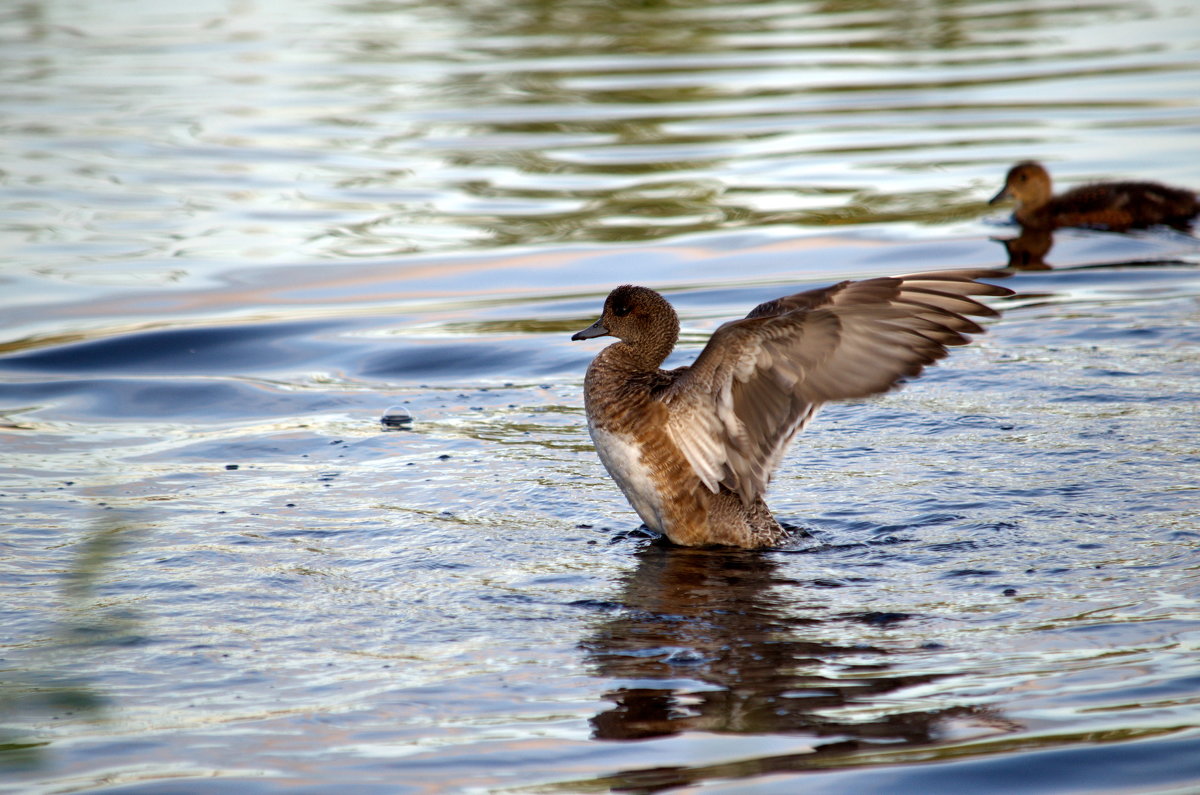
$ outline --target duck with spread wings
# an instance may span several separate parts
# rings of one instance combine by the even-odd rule
[[[584,390],[589,429],[601,461],[644,522],[676,543],[689,546],[724,545],[751,548],[776,545],[787,535],[762,499],[772,474],[793,439],[825,402],[865,397],[890,390],[949,353],[946,347],[966,344],[982,328],[969,316],[988,317],[998,313],[976,298],[1009,295],[1011,290],[977,280],[1006,275],[992,270],[960,270],[846,282],[773,300],[718,328],[692,365],[664,371],[661,366],[677,342],[680,326],[676,312],[659,292],[625,284],[608,295],[599,321],[571,337],[578,340],[611,335],[619,340],[599,353],[588,368]]]

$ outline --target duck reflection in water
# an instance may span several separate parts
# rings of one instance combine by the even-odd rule
[[[1048,270],[1052,267],[1044,260],[1053,245],[1053,232],[1048,229],[1022,227],[1020,235],[1012,238],[991,238],[1005,246],[1008,262],[1007,267],[1018,270]]]
[[[968,707],[892,712],[864,720],[859,710],[850,720],[837,717],[840,710],[904,688],[937,680],[937,674],[889,674],[888,651],[866,645],[840,645],[803,638],[823,624],[820,620],[795,616],[795,600],[776,592],[789,586],[813,586],[785,579],[767,552],[670,547],[653,543],[638,553],[638,567],[623,580],[622,613],[600,624],[582,645],[598,676],[639,683],[606,692],[614,706],[590,719],[595,739],[626,740],[668,736],[692,731],[757,734],[801,733],[826,739],[808,753],[752,760],[753,773],[809,767],[829,753],[845,754],[880,742],[926,744],[935,740],[939,724],[949,718],[967,718],[994,725],[988,713]],[[886,626],[906,620],[907,615],[867,613],[844,617],[846,621]],[[662,680],[660,688],[647,684],[647,680]]]

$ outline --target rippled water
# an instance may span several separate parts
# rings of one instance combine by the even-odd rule
[[[1200,11],[1192,2],[473,2],[42,2],[0,9],[0,132],[0,510],[0,792],[607,792],[1192,792],[1200,780],[1200,241],[1176,231],[1062,231],[1052,241],[1020,236],[987,201],[1014,160],[1041,158],[1064,185],[1106,177],[1155,179],[1200,188]],[[648,539],[593,453],[582,416],[581,375],[600,344],[570,342],[614,284],[638,281],[665,290],[684,316],[684,363],[716,325],[771,297],[844,278],[960,266],[998,267],[1022,264],[990,332],[896,395],[826,409],[783,464],[769,498],[778,516],[812,535],[764,553],[667,548]],[[389,429],[378,420],[393,405],[412,413],[412,424]]]

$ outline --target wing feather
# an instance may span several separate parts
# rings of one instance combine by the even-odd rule
[[[672,404],[668,432],[706,487],[715,492],[724,485],[748,504],[763,493],[776,466],[794,437],[826,401],[864,397],[884,392],[948,354],[947,346],[963,345],[982,328],[966,316],[995,316],[996,312],[971,296],[1006,296],[1012,291],[976,280],[982,277],[996,278],[1008,275],[1001,271],[973,269],[848,282],[759,304],[746,318],[720,326],[698,358],[659,398]]]

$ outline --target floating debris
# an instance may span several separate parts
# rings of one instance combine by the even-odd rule
[[[413,421],[412,415],[406,407],[402,406],[392,406],[385,411],[380,421],[385,428],[394,429],[410,429]]]

